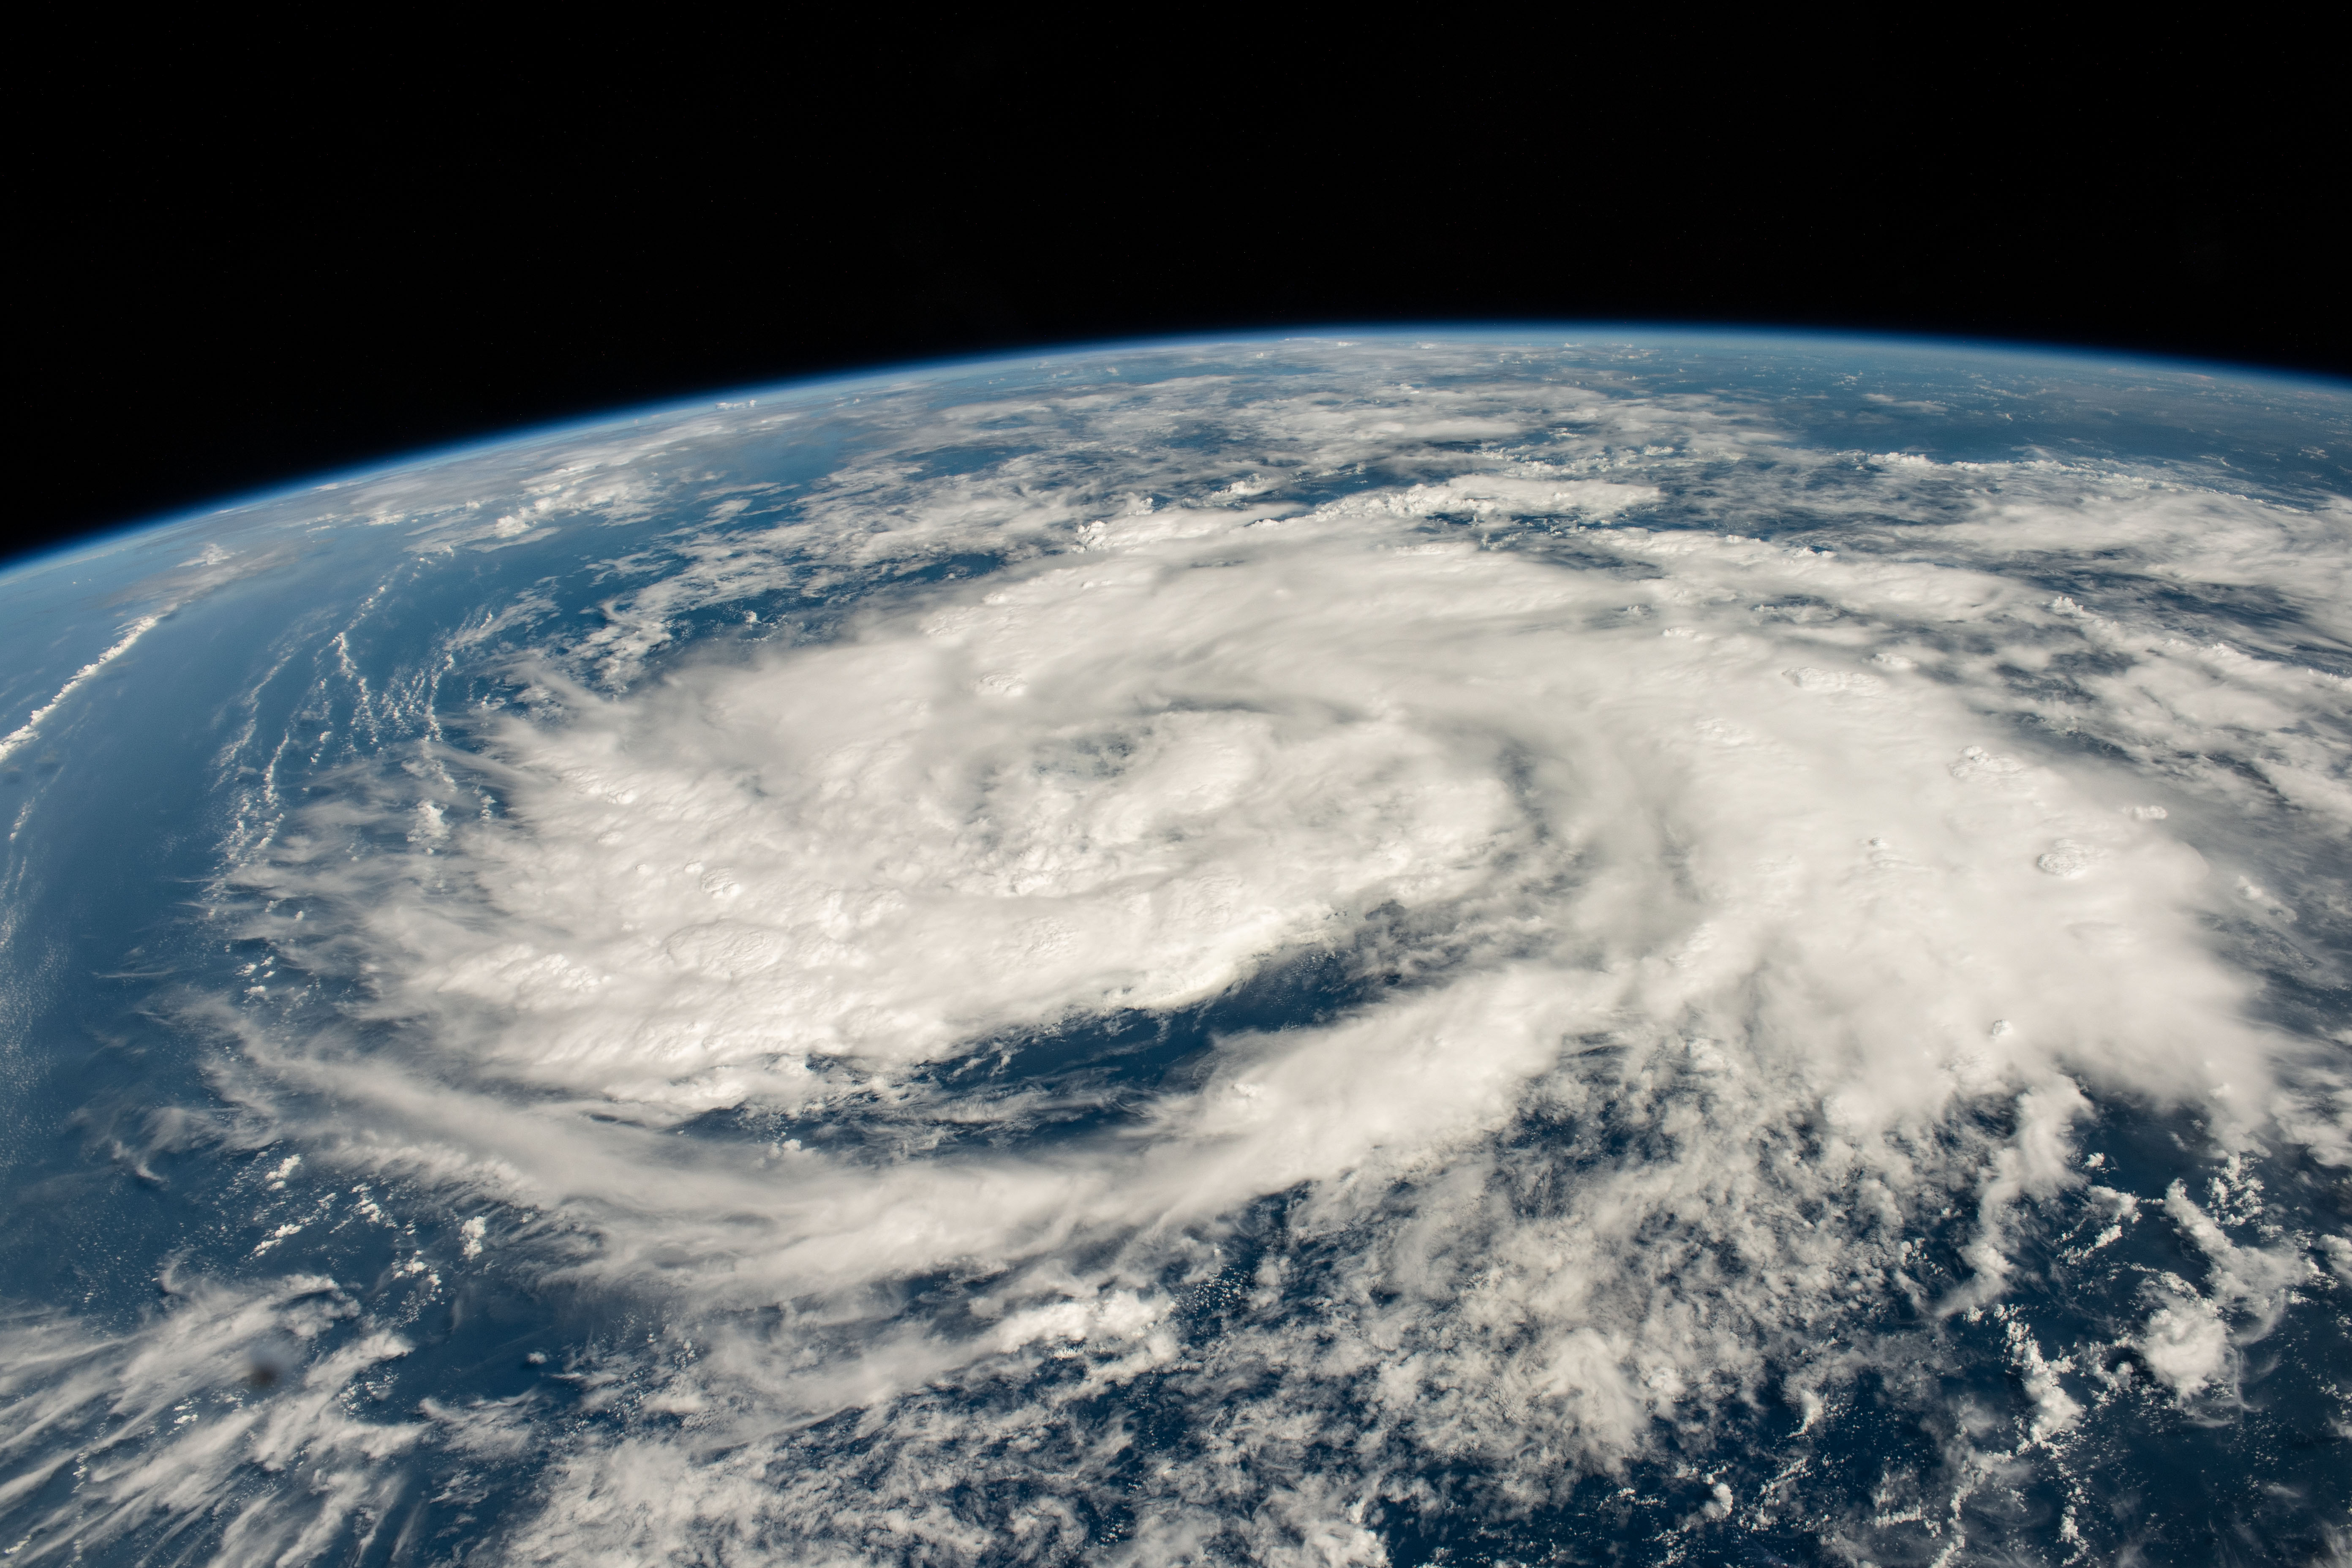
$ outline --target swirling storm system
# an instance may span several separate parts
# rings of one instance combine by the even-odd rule
[[[1931,343],[1523,331],[1140,345],[862,377],[522,437],[134,531],[0,574],[6,1226],[0,1237],[0,1550],[9,1563],[2310,1563],[2352,1552],[2352,391],[2323,383]]]

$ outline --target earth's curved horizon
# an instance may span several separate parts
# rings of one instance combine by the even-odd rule
[[[2352,1556],[2352,388],[2296,374],[1937,340],[1534,325],[1127,342],[854,374],[533,430],[339,475],[0,564],[0,1551],[16,1562],[2310,1563]]]
[[[294,466],[281,475],[122,521],[106,522],[0,554],[0,576],[112,547],[137,535],[338,486],[541,441],[583,437],[625,421],[667,418],[756,399],[837,393],[842,389],[1097,356],[1273,342],[1425,341],[1550,341],[1565,331],[1572,342],[1600,345],[1670,342],[1751,353],[1794,346],[2042,362],[2054,367],[2137,371],[2327,394],[2352,393],[2352,375],[2293,364],[2056,340],[1990,338],[1903,331],[1656,321],[1562,320],[1342,324],[1057,340],[1020,347],[939,355],[919,354],[683,394],[615,402],[608,406],[493,426],[351,462]]]

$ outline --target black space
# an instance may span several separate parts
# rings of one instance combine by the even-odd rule
[[[17,473],[32,477],[0,543],[8,553],[405,452],[571,416],[872,364],[1092,340],[1233,329],[1517,320],[1807,326],[2018,339],[2352,374],[2339,216],[2347,163],[2339,97],[2316,39],[2168,36],[2126,58],[2087,39],[1795,37],[1649,31],[1639,16],[1587,43],[1429,16],[1346,46],[1163,33],[1130,16],[1114,32],[887,13],[852,32],[601,36],[543,47],[437,35],[146,36],[137,52],[59,55],[46,111],[16,147]]]

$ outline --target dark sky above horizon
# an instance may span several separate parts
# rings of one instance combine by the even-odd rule
[[[130,119],[91,118],[26,159],[16,424],[34,479],[0,542],[5,556],[328,471],[598,411],[876,364],[1104,339],[1302,326],[1535,321],[1687,322],[1927,333],[2124,350],[2352,376],[2352,329],[2326,226],[2344,141],[2293,73],[2221,93],[2199,58],[2003,62],[1994,85],[1857,59],[1834,92],[1764,79],[1654,97],[1642,80],[1377,96],[1348,85],[1387,56],[1339,58],[1313,86],[1236,93],[1219,84],[1103,103],[1069,89],[1090,62],[1066,46],[981,30],[845,65],[837,49],[656,61],[657,89],[617,91],[591,72],[549,67],[520,88],[487,58],[404,79],[386,108],[376,78],[263,70],[176,89],[169,39],[152,43],[137,84],[162,95]]]

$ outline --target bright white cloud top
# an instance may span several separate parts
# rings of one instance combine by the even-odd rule
[[[79,1145],[14,1155],[18,1194],[93,1193],[41,1246],[125,1226],[108,1265],[42,1264],[0,1333],[0,1549],[41,1560],[749,1562],[1401,1563],[1448,1560],[2148,1562],[2303,1561],[2342,1549],[2352,1376],[2352,1078],[2346,1070],[2352,395],[2154,370],[1847,344],[1370,340],[1149,349],[815,389],[493,448],[175,527],[103,611],[56,564],[0,587],[53,613],[46,703],[5,744],[56,756],[14,784],[17,1082]],[[89,937],[173,1061],[100,1093],[41,1020],[92,1012],[39,913],[98,852],[70,832],[71,773],[164,745],[204,836],[205,902],[163,938]],[[130,709],[140,681],[204,718],[159,742]],[[84,714],[102,668],[131,696]]]

